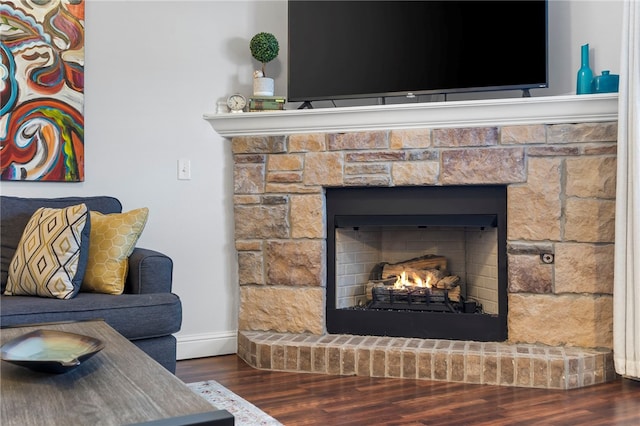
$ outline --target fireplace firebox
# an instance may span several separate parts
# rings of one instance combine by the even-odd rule
[[[492,185],[453,186],[334,188],[326,188],[327,234],[327,281],[326,324],[328,333],[363,335],[485,341],[505,341],[507,337],[506,194],[506,186]]]

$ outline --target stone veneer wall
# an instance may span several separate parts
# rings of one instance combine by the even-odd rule
[[[497,127],[422,129],[233,138],[235,239],[238,256],[240,293],[239,330],[321,335],[325,333],[324,304],[326,278],[325,248],[324,187],[508,184],[508,342],[591,348],[612,348],[612,309],[614,218],[617,122],[599,123],[507,126]],[[540,253],[553,253],[554,264],[542,263]]]

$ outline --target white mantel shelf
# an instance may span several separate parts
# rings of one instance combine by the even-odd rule
[[[618,94],[595,94],[593,95],[579,95],[462,101],[402,104],[277,111],[271,112],[221,113],[205,113],[203,117],[208,121],[217,133],[226,138],[237,136],[270,135],[283,135],[297,133],[326,133],[418,128],[472,127],[538,124],[575,123],[614,121],[618,119]]]

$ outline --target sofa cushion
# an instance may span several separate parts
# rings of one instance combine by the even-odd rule
[[[151,338],[168,335],[179,331],[181,326],[182,310],[180,299],[175,294],[169,293],[139,294],[123,294],[119,296],[97,293],[86,293],[80,292],[73,299],[65,300],[24,296],[0,296],[0,327],[49,322],[76,321],[95,319],[102,319],[117,331],[129,340]]]
[[[81,291],[97,292],[118,295],[123,293],[128,270],[128,258],[131,254],[145,226],[148,215],[148,208],[141,208],[123,213],[116,213],[105,215],[98,212],[91,212],[91,221],[92,225],[89,246],[89,255],[87,267],[82,284]]]
[[[86,204],[82,203],[64,208],[39,208],[32,216],[25,228],[9,268],[8,279],[5,295],[26,295],[67,299],[73,298],[79,292],[87,262],[87,256],[89,249],[89,236],[90,230],[89,213]]]
[[[110,196],[75,197],[53,198],[28,198],[9,196],[0,196],[0,292],[4,292],[6,286],[9,266],[25,227],[34,212],[40,207],[61,208],[82,203],[86,204],[90,211],[98,211],[104,214],[117,213],[122,211],[122,206],[118,199]]]

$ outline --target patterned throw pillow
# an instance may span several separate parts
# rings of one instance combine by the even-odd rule
[[[65,299],[73,298],[79,291],[86,266],[89,246],[90,224],[88,210],[85,204],[80,204],[60,209],[40,207],[32,216],[25,228],[16,251],[10,263],[5,295],[27,295]]]
[[[91,223],[91,228],[88,263],[80,291],[103,293],[118,295],[123,293],[125,283],[128,271],[128,258],[131,254],[145,226],[148,215],[148,208],[140,208],[129,212],[109,214],[105,215],[94,211],[90,211]]]

